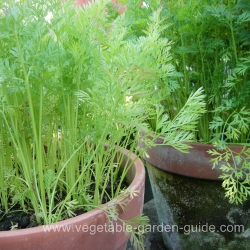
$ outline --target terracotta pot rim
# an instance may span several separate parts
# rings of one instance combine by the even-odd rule
[[[155,141],[157,145],[146,150],[149,157],[150,158],[144,157],[144,160],[154,166],[168,172],[194,178],[213,180],[222,181],[220,177],[221,173],[220,166],[216,166],[213,170],[210,160],[211,156],[206,152],[210,149],[214,148],[213,144],[197,143],[198,142],[187,143],[193,148],[189,149],[189,154],[185,154],[181,152],[169,145],[161,145],[164,140],[164,136],[158,136]],[[233,145],[229,146],[233,151],[240,152],[244,146],[240,145]],[[139,143],[140,147],[145,147],[144,143]]]
[[[131,170],[135,171],[132,175],[132,180],[130,184],[127,188],[127,190],[139,190],[143,182],[144,185],[145,175],[145,170],[143,162],[133,153],[127,150],[127,149],[122,148],[118,151],[125,155],[130,158],[129,159],[130,163],[134,162],[132,163]],[[72,225],[76,223],[77,221],[82,220],[86,220],[95,216],[102,216],[103,214],[102,209],[113,204],[118,201],[122,201],[128,198],[129,194],[125,196],[119,195],[115,198],[108,202],[104,204],[100,205],[101,206],[85,213],[68,219],[53,223],[52,223],[48,225],[62,226],[72,224]],[[0,239],[4,239],[6,237],[19,237],[23,235],[24,236],[28,234],[34,234],[45,233],[44,228],[45,225],[40,225],[35,227],[15,230],[9,231],[0,231]]]
[[[183,144],[188,144],[192,146],[197,146],[206,148],[207,146],[210,150],[211,147],[214,147],[212,143],[196,142],[187,142],[189,143],[185,143]],[[231,148],[235,148],[236,150],[245,147],[242,145],[234,144],[230,144],[229,147]],[[162,136],[158,136],[160,137],[157,137],[155,141],[159,144],[162,144],[164,141],[164,137]]]

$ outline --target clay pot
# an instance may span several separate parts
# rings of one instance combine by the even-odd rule
[[[222,171],[218,168],[212,169],[212,163],[209,162],[210,156],[206,151],[212,149],[213,145],[191,143],[192,147],[189,154],[184,154],[170,146],[158,145],[147,150],[149,158],[145,158],[158,215],[159,223],[167,249],[180,250],[192,249],[195,250],[205,249],[214,250],[220,249],[235,250],[249,249],[250,241],[250,200],[248,200],[241,205],[231,204],[225,196],[225,192],[222,186],[222,181],[219,177]],[[161,137],[157,139],[157,144],[161,144],[165,138]],[[232,149],[239,152],[242,148],[236,146]],[[139,146],[144,147],[143,143]]]
[[[78,216],[62,221],[48,225],[31,228],[0,232],[0,249],[7,250],[29,250],[33,249],[42,250],[67,250],[71,249],[88,250],[92,249],[113,250],[125,250],[130,235],[125,233],[125,227],[119,220],[113,222],[114,227],[109,227],[108,219],[102,210],[118,201],[118,203],[124,199],[129,200],[129,202],[126,210],[124,211],[117,205],[120,211],[119,218],[126,220],[130,219],[142,213],[144,196],[145,174],[144,165],[140,159],[136,159],[135,155],[124,149],[122,149],[122,153],[128,155],[130,163],[134,161],[132,166],[126,175],[127,179],[130,183],[128,190],[138,190],[138,196],[131,199],[129,194],[123,197],[119,196],[114,200],[112,200],[98,208]],[[124,162],[121,166],[124,167]]]

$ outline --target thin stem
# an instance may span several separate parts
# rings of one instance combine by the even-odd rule
[[[47,214],[46,209],[46,201],[44,185],[43,170],[43,156],[42,158],[43,153],[42,151],[43,149],[41,141],[41,136],[39,139],[39,135],[37,131],[39,131],[40,129],[40,133],[41,135],[41,120],[38,121],[39,126],[37,129],[37,124],[35,116],[34,107],[33,109],[34,106],[31,94],[29,78],[30,71],[28,72],[27,72],[22,54],[22,50],[20,45],[18,36],[16,27],[14,31],[14,32],[16,43],[18,49],[18,53],[19,59],[22,67],[24,78],[25,86],[26,92],[27,90],[27,95],[29,106],[31,120],[32,126],[33,124],[32,129],[34,137],[34,141],[33,145],[35,154],[36,159],[38,160],[33,160],[33,164],[38,164],[38,166],[33,165],[34,172],[33,176],[35,181],[36,179],[36,174],[40,175],[39,176],[39,186],[40,187],[36,186],[36,192],[38,196],[41,201],[41,206],[44,212],[44,214]],[[23,162],[23,166],[24,170],[29,171],[25,165],[25,159]],[[38,212],[37,217],[38,223],[40,223],[40,219],[38,215],[39,214]],[[36,203],[36,198],[32,198],[32,202]],[[41,119],[41,114],[39,114],[39,119]],[[38,168],[38,174],[36,171],[36,167]],[[40,103],[41,104],[42,100],[42,98],[40,98]],[[40,109],[43,107],[40,105]],[[37,205],[34,206],[37,207]]]

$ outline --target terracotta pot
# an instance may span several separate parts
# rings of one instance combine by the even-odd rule
[[[217,180],[221,180],[219,177],[222,173],[218,166],[212,169],[212,164],[210,161],[211,156],[206,152],[209,150],[214,148],[212,145],[208,144],[192,143],[188,143],[192,147],[187,155],[179,151],[172,147],[164,146],[158,146],[147,150],[148,155],[150,155],[150,158],[145,158],[147,162],[152,164],[163,170],[165,170],[172,173],[179,174],[186,176],[204,179]],[[240,152],[243,147],[241,146],[230,146],[231,149],[236,152]],[[163,136],[156,139],[156,144],[162,144],[164,140]],[[140,147],[145,147],[142,143]]]
[[[207,249],[211,250],[224,249],[238,250],[249,249],[250,243],[250,199],[241,205],[230,204],[221,185],[222,181],[219,177],[221,171],[217,168],[213,170],[212,165],[209,161],[210,157],[206,151],[213,147],[210,145],[191,143],[192,148],[189,154],[184,154],[169,146],[160,145],[146,150],[150,158],[145,158],[158,215],[160,228],[163,233],[163,238],[167,249],[180,250],[192,249],[194,250]],[[163,137],[157,138],[157,143],[161,144],[163,141]],[[240,151],[242,147],[235,146],[233,150]],[[144,147],[143,143],[139,146]]]
[[[78,216],[59,222],[53,224],[26,229],[22,229],[11,231],[0,232],[0,249],[5,250],[31,250],[35,249],[40,250],[67,250],[71,249],[88,250],[100,250],[125,250],[129,238],[129,234],[125,234],[125,228],[119,220],[115,221],[113,227],[109,226],[107,218],[102,210],[118,201],[119,202],[125,199],[129,200],[128,208],[124,211],[118,206],[120,213],[119,218],[126,220],[130,219],[142,213],[144,196],[145,174],[144,165],[140,159],[136,159],[135,155],[124,149],[122,149],[122,154],[128,154],[130,162],[135,160],[126,177],[130,183],[128,190],[138,190],[138,195],[131,200],[129,194],[124,197],[119,197],[103,205],[99,208]],[[47,232],[49,228],[51,232]]]

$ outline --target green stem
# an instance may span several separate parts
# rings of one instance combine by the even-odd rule
[[[30,87],[29,76],[30,72],[27,72],[22,54],[22,50],[19,41],[17,31],[15,28],[14,33],[18,50],[19,59],[21,64],[24,76],[25,88],[27,92],[27,96],[29,105],[30,114],[33,134],[34,138],[34,142],[33,144],[36,160],[34,158],[33,163],[33,164],[38,163],[38,167],[33,165],[34,172],[33,176],[36,187],[36,191],[39,201],[40,199],[41,204],[40,204],[43,211],[45,218],[47,213],[46,204],[45,190],[44,186],[43,169],[43,148],[40,135],[41,135],[41,113],[39,115],[38,127],[37,128],[37,123],[36,121],[33,102]],[[36,181],[36,177],[37,173],[39,176],[39,180],[38,187]],[[42,106],[42,98],[40,98],[40,109],[39,111],[41,112]],[[33,195],[32,202],[37,205],[36,199]],[[38,212],[37,217],[38,223],[40,223],[39,213]],[[27,170],[27,166],[23,166],[23,168]],[[36,168],[38,168],[38,172],[36,172]]]

